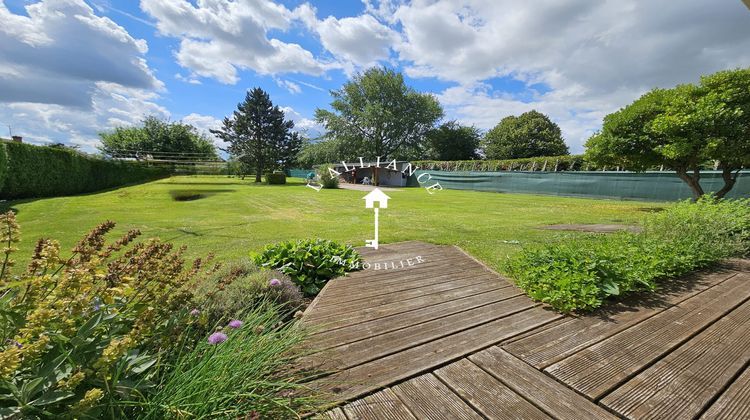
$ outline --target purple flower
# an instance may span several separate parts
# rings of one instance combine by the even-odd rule
[[[241,327],[243,323],[242,321],[238,320],[231,320],[228,324],[229,327],[236,329]]]
[[[23,348],[23,345],[19,342],[15,340],[9,339],[7,339],[6,342],[10,344],[14,345],[19,349]]]
[[[190,315],[195,317],[199,315],[200,315],[200,311],[197,309],[193,309],[190,311]]]
[[[221,332],[216,332],[212,334],[211,334],[208,339],[208,343],[213,345],[222,343],[223,342],[227,340],[227,335]]]
[[[273,287],[282,285],[281,284],[281,281],[275,278],[270,280],[269,285]]]

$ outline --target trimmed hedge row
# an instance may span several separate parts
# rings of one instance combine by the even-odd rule
[[[563,156],[540,157],[502,160],[474,160],[452,161],[417,161],[412,163],[421,169],[426,170],[461,171],[507,171],[511,170],[522,171],[571,171],[592,170],[601,169],[596,166],[585,161],[582,155],[565,155]]]
[[[146,181],[169,175],[169,171],[163,168],[155,168],[132,162],[109,161],[84,155],[75,151],[13,142],[0,142],[0,198],[7,199],[59,196],[69,195],[95,191],[127,184]]]

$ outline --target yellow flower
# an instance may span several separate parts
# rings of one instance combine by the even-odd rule
[[[97,402],[102,398],[104,394],[102,390],[98,388],[94,388],[87,391],[83,398],[71,407],[73,411],[80,412],[86,411],[96,405]]]

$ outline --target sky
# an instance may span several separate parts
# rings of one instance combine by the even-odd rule
[[[580,153],[587,138],[601,127],[602,117],[626,105],[651,88],[698,82],[700,75],[731,68],[750,66],[750,10],[739,0],[440,0],[422,1],[377,0],[315,1],[286,0],[0,0],[0,137],[8,137],[9,131],[35,144],[62,142],[95,152],[100,131],[136,124],[147,115],[189,123],[206,133],[234,110],[249,88],[262,87],[302,132],[314,138],[323,130],[314,120],[315,109],[329,107],[331,90],[339,89],[350,77],[372,66],[387,66],[403,73],[410,87],[436,95],[444,108],[446,119],[488,130],[504,117],[535,109],[548,115],[560,126],[572,153]]]

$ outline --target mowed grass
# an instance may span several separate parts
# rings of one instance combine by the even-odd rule
[[[360,246],[373,236],[373,211],[364,207],[364,192],[340,189],[315,191],[305,186],[302,180],[291,178],[289,184],[281,186],[256,185],[251,179],[242,180],[223,176],[181,176],[94,194],[4,203],[17,211],[23,234],[16,259],[20,265],[26,262],[38,237],[58,239],[66,251],[83,235],[102,221],[111,220],[117,223],[116,234],[135,228],[140,229],[145,237],[155,237],[188,247],[187,257],[200,257],[212,252],[222,261],[248,257],[250,252],[260,250],[264,245],[282,240],[319,237]],[[501,272],[505,259],[519,250],[523,244],[544,241],[566,234],[539,229],[542,225],[566,223],[636,223],[648,212],[660,208],[660,204],[624,201],[598,200],[533,195],[444,190],[431,195],[420,187],[387,192],[391,197],[388,208],[380,211],[380,244],[411,240],[420,240],[440,244],[455,244]]]

